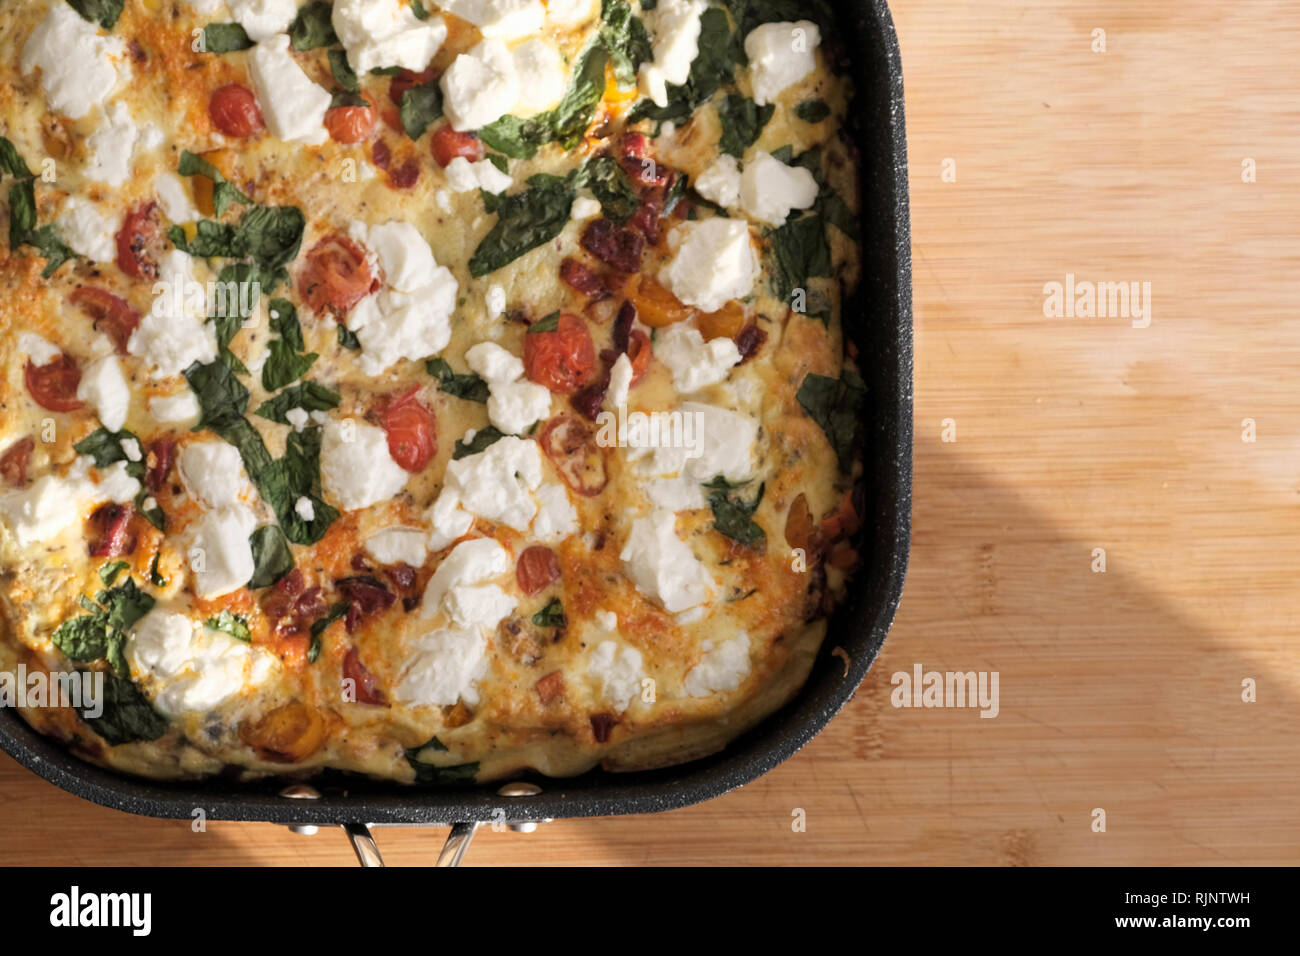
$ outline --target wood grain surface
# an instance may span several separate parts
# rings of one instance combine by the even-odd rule
[[[896,627],[855,701],[804,752],[755,784],[705,805],[658,816],[550,823],[531,835],[482,832],[467,855],[467,864],[1300,864],[1300,318],[1296,277],[1300,246],[1300,25],[1292,0],[983,0],[899,0],[894,6],[906,73],[914,244],[917,353],[915,527],[910,573]],[[0,757],[0,855],[10,864],[353,864],[341,833],[301,837],[272,826],[216,823],[198,835],[186,823],[144,820],[80,802]],[[999,672],[1000,713],[991,720],[972,710],[891,708],[891,673],[925,669]],[[1143,329],[1124,318],[1044,318],[1044,285],[1070,274],[1087,281],[1151,283],[1152,323]],[[376,835],[389,864],[429,864],[446,831],[382,830]],[[1244,678],[1257,682],[1257,702],[1242,702]],[[1106,833],[1093,832],[1093,808],[1106,810]],[[1093,572],[1095,548],[1105,549],[1106,572]],[[1093,52],[1094,30],[1105,30],[1106,52]],[[1243,182],[1243,160],[1253,160],[1257,182]],[[1256,441],[1243,441],[1243,419],[1254,420]],[[798,809],[806,813],[806,832],[791,827]],[[955,442],[943,441],[945,419],[955,424]]]

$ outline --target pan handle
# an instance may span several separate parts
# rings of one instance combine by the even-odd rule
[[[348,823],[341,826],[348,838],[361,866],[366,867],[384,867],[385,865],[377,845],[367,825],[363,823]]]
[[[479,824],[478,822],[462,822],[453,824],[451,831],[444,846],[435,863],[435,867],[458,867],[474,836]]]
[[[362,867],[384,867],[385,865],[375,840],[368,826],[362,823],[348,823],[341,826],[351,845]],[[453,825],[446,842],[435,863],[435,867],[458,867],[474,836],[479,822],[462,822]]]

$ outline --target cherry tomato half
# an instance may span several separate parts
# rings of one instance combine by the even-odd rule
[[[45,365],[37,366],[29,360],[25,368],[25,382],[29,392],[37,403],[48,410],[59,412],[69,412],[81,408],[83,404],[76,396],[81,377],[81,372],[75,360],[66,354],[61,354]]]
[[[437,423],[434,414],[417,396],[420,389],[416,386],[386,404],[382,414],[382,422],[387,436],[390,455],[404,469],[414,473],[423,469],[436,454],[437,440]]]
[[[127,355],[127,345],[142,317],[125,300],[101,288],[93,286],[82,286],[71,292],[70,301],[92,319],[93,327],[108,336],[113,342],[119,354]]]
[[[214,125],[224,134],[238,138],[250,138],[265,129],[265,122],[252,90],[240,84],[230,84],[218,88],[209,99],[209,115]]]
[[[592,338],[585,322],[577,316],[567,313],[560,316],[553,331],[531,331],[525,335],[524,359],[528,378],[559,394],[572,395],[591,379],[595,366],[596,355]]]
[[[374,280],[365,253],[355,242],[343,235],[335,234],[320,240],[307,255],[305,265],[298,277],[298,289],[301,296],[314,311],[332,310],[336,315],[345,315],[357,302],[371,291]]]

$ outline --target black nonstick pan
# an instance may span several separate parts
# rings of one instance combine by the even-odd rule
[[[838,609],[806,685],[791,702],[715,755],[663,770],[622,773],[595,771],[568,780],[526,776],[510,784],[453,789],[422,789],[349,777],[321,777],[309,785],[272,781],[248,784],[211,780],[196,784],[166,784],[128,778],[82,762],[55,741],[34,733],[13,710],[0,709],[0,747],[28,768],[68,792],[121,811],[160,818],[190,818],[198,807],[211,819],[268,822],[296,827],[340,825],[347,829],[363,865],[380,862],[366,825],[456,825],[440,863],[456,863],[478,822],[504,822],[521,829],[543,819],[658,812],[704,801],[746,784],[786,760],[818,733],[854,694],[885,639],[901,595],[909,548],[912,452],[912,344],[911,268],[902,74],[898,44],[885,0],[857,0],[838,4],[856,91],[854,112],[862,175],[863,279],[856,300],[845,311],[846,332],[856,345],[868,395],[866,410],[866,519],[857,545],[863,560],[846,603]]]

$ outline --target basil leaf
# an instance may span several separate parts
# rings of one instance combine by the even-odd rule
[[[200,418],[193,431],[209,428],[216,431],[237,419],[242,419],[250,397],[249,391],[235,376],[234,372],[221,361],[203,365],[196,362],[182,372],[199,402],[201,411]]]
[[[506,436],[494,426],[488,426],[477,431],[471,441],[457,440],[453,454],[453,460],[457,460],[471,455],[480,453],[497,441]]]
[[[526,334],[535,334],[553,332],[558,329],[559,320],[562,313],[558,310],[531,324],[528,329]]]
[[[36,205],[33,181],[29,179],[12,184],[9,193],[10,215],[9,241],[11,252],[23,245],[31,245],[47,263],[41,274],[45,278],[52,276],[62,264],[75,257],[75,253],[60,239],[54,225],[50,224],[36,229]]]
[[[314,663],[318,660],[322,647],[322,637],[325,631],[336,621],[346,616],[349,606],[349,602],[338,602],[332,606],[327,616],[314,622],[311,626],[310,632],[311,638],[307,655],[308,663]]]
[[[442,93],[438,81],[434,80],[422,85],[409,88],[403,92],[399,106],[399,114],[404,131],[413,140],[419,139],[431,124],[443,115],[443,106]]]
[[[469,401],[486,403],[490,395],[488,383],[475,374],[456,374],[444,359],[434,358],[426,362],[426,371],[438,380],[440,389],[443,393]]]
[[[846,202],[840,194],[828,186],[823,170],[822,152],[820,148],[814,148],[806,151],[794,160],[784,159],[785,162],[804,167],[812,174],[819,187],[818,198],[812,210],[822,216],[825,221],[839,229],[855,241],[860,241],[860,224]]]
[[[766,532],[752,518],[764,496],[765,486],[760,486],[757,496],[751,503],[732,493],[740,486],[733,486],[720,476],[703,485],[710,490],[709,502],[714,515],[714,529],[757,553],[766,552]]]
[[[567,626],[567,619],[564,613],[560,598],[556,597],[550,600],[546,606],[532,616],[532,623],[539,627],[548,627],[563,628]]]
[[[287,412],[297,407],[307,411],[325,411],[338,407],[341,400],[337,392],[327,387],[314,382],[304,381],[291,386],[260,405],[255,412],[257,416],[285,425],[291,424],[287,418]]]
[[[106,659],[117,676],[129,676],[129,668],[125,659],[124,646],[133,625],[154,607],[155,602],[153,597],[140,591],[129,577],[122,585],[99,591],[93,603],[82,596],[81,605],[91,613],[66,620],[60,624],[51,637],[52,643],[71,660],[80,662]]]
[[[349,64],[346,53],[342,48],[334,47],[328,50],[328,58],[333,78],[345,91],[355,94],[360,94],[360,89],[358,77]]]
[[[625,222],[640,208],[641,200],[621,164],[618,160],[611,156],[598,156],[585,161],[575,180],[575,186],[589,188],[601,204],[604,217],[619,223]]]
[[[251,633],[245,618],[234,614],[228,610],[223,610],[216,617],[210,618],[205,622],[205,627],[215,631],[223,632],[236,639],[247,643],[251,641]]]
[[[338,511],[323,500],[319,464],[322,431],[321,427],[311,427],[300,433],[292,432],[287,436],[285,456],[277,461],[258,481],[259,492],[275,511],[280,526],[291,542],[306,545],[319,541],[339,515]],[[300,497],[311,501],[313,516],[309,522],[298,514],[295,506]]]
[[[332,3],[316,0],[301,8],[289,29],[289,33],[293,48],[299,52],[337,44],[338,40],[331,23]]]
[[[166,578],[162,576],[159,570],[159,565],[161,552],[157,552],[151,562],[149,569],[149,574],[150,582],[154,587],[159,588],[165,587],[168,583]]]
[[[248,49],[254,45],[243,26],[237,23],[215,23],[205,26],[203,32],[203,44],[204,52],[221,54]]]
[[[34,178],[34,174],[29,169],[14,145],[8,138],[0,136],[0,170],[16,178],[30,179]]]
[[[269,356],[262,369],[261,378],[263,388],[269,392],[273,392],[293,382],[309,371],[319,356],[315,353],[300,354],[291,345],[283,339],[272,340],[269,346]]]
[[[813,374],[806,375],[797,393],[797,400],[810,417],[819,425],[836,453],[841,469],[848,472],[852,464],[853,449],[860,428],[862,413],[867,394],[866,386],[857,375],[846,369],[839,379]]]
[[[129,568],[128,562],[121,560],[110,562],[101,567],[98,573],[103,584],[107,587],[111,587],[114,581],[122,571]]]
[[[305,226],[305,218],[299,208],[287,206],[256,206],[247,212],[238,226],[207,220],[197,221],[195,238],[190,241],[178,225],[169,229],[169,237],[177,248],[192,255],[205,258],[223,257],[241,259],[251,256],[273,284],[283,277],[284,267],[297,256]],[[274,284],[262,291],[270,292]]]
[[[438,746],[433,749],[445,751],[448,749],[435,739],[421,748],[410,748],[405,751],[406,758],[415,775],[415,783],[423,785],[442,785],[471,783],[475,781],[480,765],[476,762],[448,766],[436,766],[419,761],[418,755],[421,751],[428,748],[436,742]]]
[[[506,196],[501,202],[498,211],[498,222],[484,238],[469,261],[471,276],[479,278],[503,267],[528,252],[548,242],[559,234],[567,223],[575,192],[567,180],[545,174],[536,174],[527,180],[528,188],[520,193]]]
[[[822,122],[831,115],[831,109],[825,101],[820,99],[811,99],[799,103],[795,109],[796,115],[806,123],[815,124]]]
[[[214,183],[213,197],[214,211],[217,216],[222,216],[232,202],[236,202],[247,205],[252,205],[253,201],[225,178],[215,166],[189,151],[183,151],[178,167],[178,173],[183,176],[203,175]]]
[[[96,468],[106,468],[119,461],[128,460],[121,443],[125,439],[136,438],[130,431],[111,432],[101,427],[73,446],[77,454],[92,457]],[[141,462],[141,471],[143,474],[143,467]]]
[[[153,741],[165,734],[170,726],[166,717],[157,712],[133,682],[126,678],[119,678],[110,673],[105,675],[103,708],[100,717],[90,717],[85,710],[80,714],[90,728],[108,743],[114,746],[137,741]]]
[[[284,533],[276,525],[266,525],[255,530],[249,538],[255,564],[254,573],[247,586],[251,589],[258,589],[273,585],[295,568],[294,560]]]
[[[832,273],[831,255],[824,222],[821,216],[814,214],[789,221],[779,229],[766,232],[774,264],[772,283],[774,294],[788,302],[795,289],[805,287],[807,280],[816,277],[830,277]]]
[[[124,5],[124,0],[68,0],[69,4],[83,19],[101,26],[106,30],[110,30],[114,27],[122,12]]]
[[[609,57],[616,81],[625,88],[636,85],[638,68],[642,63],[652,59],[653,51],[649,35],[642,21],[633,15],[630,4],[623,0],[603,0],[601,17],[604,22],[600,31],[600,40]],[[642,10],[653,9],[642,3]]]
[[[429,19],[429,13],[424,7],[420,0],[412,0],[411,6],[412,11],[416,18],[423,21]]]
[[[725,5],[730,9],[738,24],[740,36],[747,36],[756,26],[772,22],[796,22],[800,20],[811,20],[817,22],[825,37],[834,27],[836,22],[833,9],[828,0],[725,0]]]
[[[511,158],[519,159],[532,158],[541,146],[556,141],[566,149],[572,149],[581,140],[603,95],[605,85],[604,72],[608,57],[599,35],[580,54],[564,97],[553,110],[527,119],[507,115],[479,130],[479,137],[491,148]]]
[[[356,351],[361,349],[361,345],[355,333],[340,323],[337,327],[337,339],[338,343],[341,347]]]
[[[738,158],[743,157],[744,153],[759,137],[762,131],[774,114],[776,107],[772,104],[760,107],[749,98],[734,93],[728,95],[717,107],[722,126],[720,148],[723,152]]]
[[[641,101],[629,114],[628,123],[644,118],[653,120],[660,124],[669,121],[679,123],[689,119],[697,107],[710,100],[720,88],[733,82],[736,65],[747,62],[740,39],[748,34],[742,30],[733,35],[725,10],[712,6],[704,12],[701,18],[701,30],[698,42],[699,53],[693,63],[686,83],[680,86],[668,86],[668,104],[662,108],[649,100]]]

